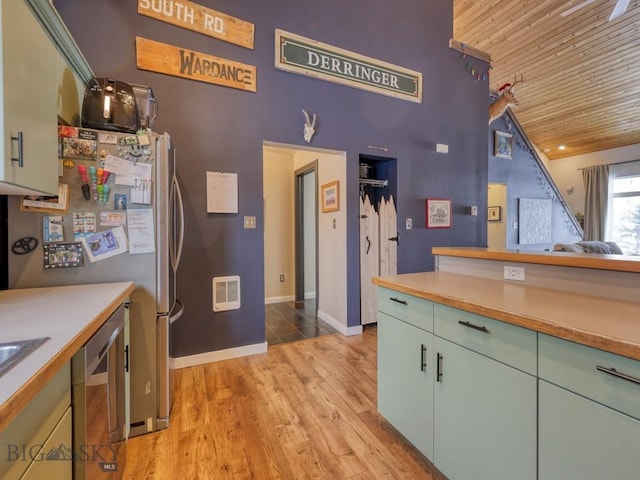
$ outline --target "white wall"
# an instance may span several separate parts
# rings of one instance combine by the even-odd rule
[[[340,331],[347,332],[347,295],[346,228],[346,155],[342,153],[333,153],[300,151],[295,154],[295,164],[301,166],[318,159],[317,181],[319,186],[318,211],[318,263],[319,267],[317,291],[319,299],[318,308],[318,316],[328,322]],[[339,180],[339,199],[340,209],[334,212],[322,213],[321,196],[321,186],[335,180]]]
[[[634,144],[634,145],[607,150],[549,161],[547,167],[552,177],[571,209],[575,213],[584,213],[585,192],[582,177],[582,171],[578,169],[594,165],[615,163],[636,160],[640,159],[640,144]],[[571,185],[573,188],[573,192],[569,194],[568,190]]]
[[[265,303],[291,301],[295,299],[295,241],[294,200],[294,150],[274,149],[266,146],[263,150],[263,181],[264,203],[264,233],[265,263],[264,267],[265,281]],[[280,282],[280,275],[285,275],[285,283]]]
[[[500,206],[502,210],[500,221],[487,221],[487,245],[489,248],[506,249],[506,230],[507,208],[507,184],[490,183],[488,186],[488,207]]]

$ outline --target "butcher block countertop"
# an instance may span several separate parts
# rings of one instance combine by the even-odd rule
[[[640,256],[601,254],[590,254],[555,251],[526,251],[495,249],[479,247],[432,247],[432,255],[437,255],[500,261],[530,263],[568,267],[584,268],[625,272],[640,273]]]
[[[0,432],[6,427],[74,354],[84,345],[134,289],[133,282],[24,289],[0,291],[0,343],[43,337],[51,337],[15,366],[0,377]]]
[[[640,361],[640,303],[621,301],[518,284],[513,282],[488,279],[445,272],[425,272],[373,278],[373,284],[477,314],[489,317],[536,331],[635,359]]]

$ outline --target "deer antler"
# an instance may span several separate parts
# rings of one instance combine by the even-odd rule
[[[519,81],[516,75],[514,75],[514,80],[512,84],[507,83],[502,85],[499,89],[499,95],[489,107],[489,124],[499,117],[505,112],[507,108],[518,105],[518,102],[515,97],[514,87],[518,84],[522,84],[526,85],[526,81],[523,75],[521,74]]]
[[[522,73],[519,80],[516,80],[516,75],[514,75],[514,80],[510,87],[508,88],[509,92],[514,93],[514,87],[518,84],[524,84],[526,87],[526,80],[523,75]]]

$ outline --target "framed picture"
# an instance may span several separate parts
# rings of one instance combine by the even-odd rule
[[[335,211],[338,211],[340,207],[339,204],[339,181],[337,180],[321,186],[322,211],[323,213]]]
[[[46,269],[61,268],[78,267],[83,266],[83,253],[82,244],[78,241],[73,243],[49,243],[43,245],[44,257],[44,262],[43,267]]]
[[[426,198],[426,228],[451,228],[451,199],[437,198]]]
[[[508,133],[495,130],[494,133],[494,156],[501,158],[512,159],[512,146],[513,134]]]
[[[68,184],[58,184],[58,196],[49,196],[45,195],[41,196],[35,195],[23,196],[20,203],[20,211],[27,211],[45,213],[66,213],[68,208]]]
[[[488,208],[488,221],[501,221],[501,206],[491,206],[489,207]]]

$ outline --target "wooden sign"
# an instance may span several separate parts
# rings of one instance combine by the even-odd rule
[[[254,49],[254,24],[231,16],[186,0],[138,0],[138,13],[152,18],[209,36],[250,49]]]
[[[336,83],[353,87],[418,103],[422,103],[422,73],[411,70],[322,43],[280,30],[276,30],[275,41],[275,67],[278,69],[313,77]]]
[[[229,87],[247,91],[256,92],[256,67],[190,50],[154,41],[140,37],[136,37],[136,45],[137,67],[141,69]]]

